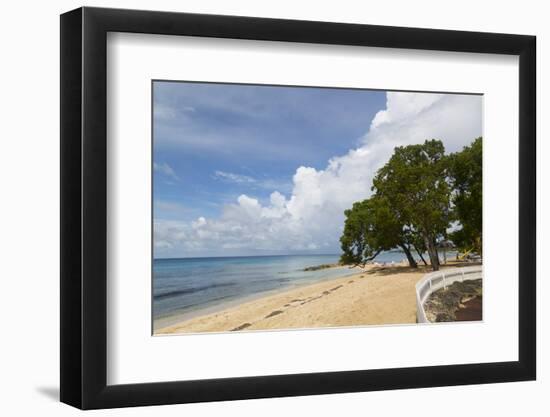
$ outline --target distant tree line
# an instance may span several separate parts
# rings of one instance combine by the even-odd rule
[[[361,265],[374,259],[380,252],[400,248],[404,253],[411,267],[417,267],[415,253],[424,264],[429,264],[423,255],[425,252],[434,271],[440,267],[438,247],[443,240],[450,239],[459,250],[482,252],[482,138],[478,137],[461,151],[446,155],[443,143],[439,140],[427,140],[422,144],[396,147],[390,159],[377,173],[373,181],[371,197],[353,204],[352,208],[345,211],[346,220],[343,233],[340,239],[342,251],[341,262],[348,264]]]

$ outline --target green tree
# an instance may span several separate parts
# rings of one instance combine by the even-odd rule
[[[482,138],[480,137],[473,141],[471,145],[464,147],[462,151],[451,154],[448,158],[448,163],[449,181],[453,189],[452,199],[454,218],[460,223],[461,228],[451,233],[450,238],[459,248],[465,250],[473,248],[481,255],[482,251]]]
[[[439,237],[443,236],[450,222],[451,217],[450,206],[451,189],[447,180],[445,150],[442,142],[438,140],[427,140],[422,144],[396,147],[391,158],[377,173],[373,181],[373,190],[378,195],[386,199],[393,215],[398,223],[410,226],[421,238],[428,253],[433,270],[439,270],[439,260],[436,242]]]
[[[341,262],[348,264],[363,265],[367,262],[373,260],[381,251],[393,249],[399,247],[403,250],[411,267],[417,267],[417,263],[411,253],[411,234],[404,225],[399,222],[390,209],[387,199],[374,194],[372,197],[363,201],[354,203],[352,208],[345,211],[346,220],[343,233],[340,239],[342,251]]]

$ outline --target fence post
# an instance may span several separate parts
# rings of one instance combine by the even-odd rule
[[[443,287],[445,289],[447,288],[446,283],[445,273],[442,273]]]

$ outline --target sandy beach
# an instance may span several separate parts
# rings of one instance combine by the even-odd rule
[[[225,310],[193,318],[155,330],[155,334],[167,334],[285,329],[415,323],[416,319],[415,284],[428,270],[424,267],[413,269],[407,266],[398,265],[382,267],[369,266],[356,274],[295,288],[267,296],[232,307]]]

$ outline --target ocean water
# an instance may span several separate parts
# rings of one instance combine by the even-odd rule
[[[307,267],[338,262],[339,255],[291,255],[286,256],[223,257],[207,258],[156,259],[153,263],[153,317],[155,321],[173,316],[181,317],[190,316],[194,312],[221,307],[273,291],[357,273],[357,268],[342,267],[313,271],[303,271]],[[404,254],[399,252],[384,252],[376,258],[376,262],[399,262],[405,258]]]

